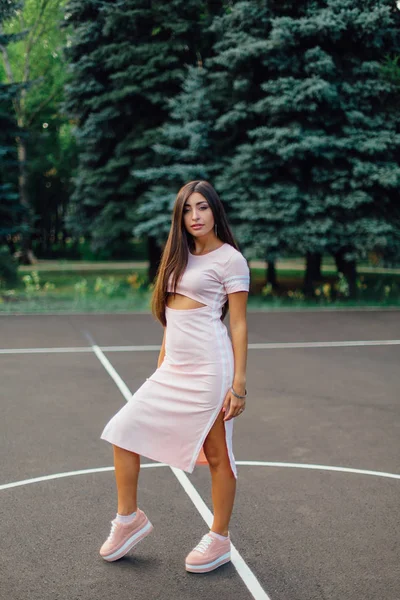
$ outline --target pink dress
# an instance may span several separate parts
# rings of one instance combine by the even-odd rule
[[[228,243],[205,255],[189,255],[187,267],[175,291],[205,305],[203,307],[188,309],[174,309],[166,307],[166,327],[165,356],[164,361],[133,395],[129,402],[109,421],[101,434],[101,438],[117,446],[191,473],[195,465],[207,462],[202,450],[203,444],[221,409],[227,392],[232,384],[234,372],[234,358],[232,346],[226,327],[220,319],[227,294],[249,290],[249,268],[243,255]],[[226,444],[233,473],[237,476],[235,461],[232,449],[233,418],[225,423]]]

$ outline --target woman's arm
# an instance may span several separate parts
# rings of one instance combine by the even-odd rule
[[[166,331],[166,327],[164,327],[164,332],[162,344],[160,351],[158,360],[157,367],[158,368],[160,367],[164,359],[165,355],[165,343]]]
[[[234,293],[228,295],[229,301],[230,326],[234,359],[234,375],[232,385],[235,392],[241,396],[245,396],[246,384],[246,377],[247,355],[248,336],[247,319],[246,313],[247,305],[248,292],[243,291]],[[236,398],[229,391],[224,401],[224,407],[226,414],[224,420],[228,420],[238,415],[240,408],[244,407],[245,400]]]

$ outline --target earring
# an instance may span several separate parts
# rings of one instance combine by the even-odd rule
[[[217,224],[215,224],[214,227],[215,234],[217,237]]]

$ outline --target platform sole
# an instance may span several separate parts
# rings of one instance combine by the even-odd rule
[[[103,559],[108,562],[112,562],[117,560],[121,558],[148,535],[154,529],[150,521],[146,521],[148,522],[137,532],[125,541],[123,545],[117,550],[107,555],[102,555]]]
[[[226,563],[230,562],[231,559],[230,552],[228,552],[215,560],[209,563],[201,565],[197,565],[186,563],[185,564],[186,571],[194,573],[205,573],[210,572]]]

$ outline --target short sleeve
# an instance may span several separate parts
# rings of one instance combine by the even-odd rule
[[[242,254],[237,251],[233,255],[227,262],[225,266],[223,283],[226,293],[229,294],[241,291],[249,291],[250,283],[250,271],[246,260]]]

